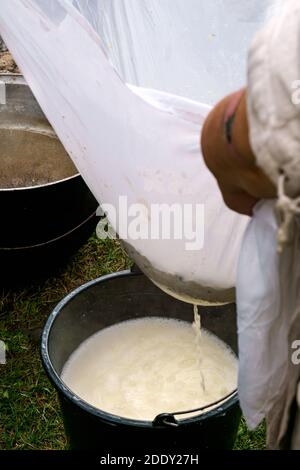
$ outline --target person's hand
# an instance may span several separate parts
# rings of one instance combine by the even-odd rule
[[[234,115],[234,119],[232,127],[232,139],[234,150],[233,152],[227,141],[225,133],[224,117],[229,104],[233,98],[234,94],[223,99],[211,112],[207,118],[202,131],[201,142],[202,152],[207,166],[216,178],[225,202],[229,208],[237,212],[248,215],[252,215],[252,211],[255,204],[261,199],[272,198],[276,197],[276,190],[273,184],[263,172],[256,164],[255,157],[250,147],[247,114],[247,98],[245,90]]]

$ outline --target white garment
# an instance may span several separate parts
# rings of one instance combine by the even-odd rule
[[[300,410],[297,404],[297,391],[300,380],[300,362],[293,357],[294,349],[300,338],[300,224],[297,218],[293,219],[291,225],[291,238],[280,255],[277,250],[277,225],[274,211],[275,201],[260,202],[255,209],[253,217],[246,231],[240,255],[237,279],[237,294],[239,341],[239,394],[242,409],[250,427],[255,428],[266,416],[268,427],[268,444],[270,448],[292,448],[292,433],[294,443],[300,442]]]
[[[300,135],[299,131],[300,109],[300,59],[299,55],[300,37],[300,2],[296,0],[287,0],[281,12],[272,19],[262,31],[257,34],[250,49],[249,55],[248,80],[248,112],[250,124],[250,136],[251,144],[259,164],[277,185],[279,173],[284,172],[289,178],[286,182],[286,190],[288,195],[293,196],[300,195]]]
[[[239,380],[239,390],[242,409],[250,427],[254,428],[266,417],[269,424],[269,443],[272,448],[294,446],[287,439],[287,429],[291,424],[290,411],[296,403],[297,384],[300,378],[299,366],[293,365],[290,357],[292,340],[300,334],[299,321],[299,299],[300,285],[297,261],[300,257],[299,242],[299,228],[297,217],[299,200],[290,199],[300,195],[300,105],[299,92],[295,87],[300,87],[300,64],[299,57],[300,35],[300,1],[289,0],[279,15],[273,18],[261,32],[256,35],[249,53],[248,111],[251,145],[256,156],[258,164],[279,188],[279,201],[262,202],[255,209],[253,218],[248,227],[242,246],[238,269],[237,290],[240,365]],[[278,254],[278,222],[275,213],[277,207],[283,217],[280,234],[280,249],[284,240],[289,241]],[[294,424],[294,444],[300,438]]]
[[[278,336],[284,326],[280,314],[280,300],[277,295],[279,288],[278,263],[276,248],[276,236],[277,226],[274,215],[274,202],[259,203],[255,210],[255,214],[248,227],[244,239],[240,255],[237,278],[237,297],[239,341],[239,394],[241,406],[249,426],[252,430],[260,423],[272,406],[273,402],[273,393],[277,391],[286,359],[281,342],[278,345]]]

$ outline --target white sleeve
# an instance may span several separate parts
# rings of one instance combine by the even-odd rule
[[[279,174],[283,172],[286,176],[286,191],[289,196],[294,197],[300,195],[300,0],[287,0],[281,11],[270,21],[262,31],[257,34],[250,49],[248,67],[248,113],[250,132],[250,142],[257,159],[258,164],[270,177],[277,184]]]

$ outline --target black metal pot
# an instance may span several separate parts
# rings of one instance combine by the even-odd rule
[[[98,204],[71,161],[55,134],[22,76],[0,75],[0,82],[5,86],[6,103],[0,104],[0,206],[1,210],[0,217],[0,278],[2,282],[26,279],[33,276],[37,277],[60,265],[84,243],[96,227],[96,212]]]
[[[92,407],[74,394],[59,378],[64,365],[75,349],[86,339],[99,330],[125,320],[146,316],[160,316],[191,321],[193,313],[191,305],[178,301],[164,293],[149,281],[145,275],[127,271],[100,278],[81,287],[70,294],[54,309],[47,322],[42,337],[41,353],[44,367],[51,381],[58,391],[67,436],[70,447],[74,449],[90,449],[108,451],[124,449],[147,450],[180,450],[188,452],[203,449],[232,449],[236,437],[241,415],[236,391],[215,408],[193,417],[186,416],[180,420],[176,413],[159,416],[154,422],[130,420],[118,417]],[[201,308],[202,323],[204,327],[217,335],[237,353],[237,335],[235,305],[231,304],[226,306]]]

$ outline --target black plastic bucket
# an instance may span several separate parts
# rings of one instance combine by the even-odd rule
[[[115,416],[92,407],[77,396],[61,381],[60,376],[63,366],[76,348],[86,339],[99,330],[125,320],[148,316],[160,316],[191,321],[193,313],[192,306],[174,299],[161,291],[142,274],[127,271],[103,277],[84,285],[71,293],[54,309],[44,328],[41,347],[43,364],[48,375],[58,392],[67,436],[70,448],[77,449],[90,449],[105,451],[120,449],[155,450],[184,450],[188,452],[201,449],[229,449],[233,447],[241,415],[236,391],[216,407],[196,416],[180,418],[176,414],[163,416],[155,422],[130,420]],[[235,306],[231,305],[201,308],[202,326],[214,333],[237,352],[237,332]]]

